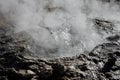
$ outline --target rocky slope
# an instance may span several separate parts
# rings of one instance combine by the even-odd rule
[[[11,26],[9,21],[4,20],[3,16],[0,11],[0,80],[120,80],[120,31],[118,30],[117,29],[115,24],[113,23],[117,23],[120,24],[120,22],[114,21],[107,19],[95,18],[91,20],[91,18],[89,19],[93,22],[93,26],[96,32],[100,35],[108,35],[105,39],[106,43],[100,44],[97,46],[90,52],[83,53],[78,56],[71,57],[67,57],[51,59],[46,59],[35,57],[36,55],[37,57],[37,52],[34,56],[33,53],[28,48],[27,44],[32,43],[31,42],[27,33],[14,34],[13,32],[14,32]],[[99,0],[97,1],[101,1],[104,3],[110,3],[112,7],[115,3],[119,8],[120,0]],[[50,11],[55,11],[56,8],[57,10],[57,7],[50,7],[50,9],[48,5],[47,11],[52,12]],[[49,52],[53,53],[57,50],[46,50],[48,57]],[[30,44],[30,47],[34,45]],[[34,46],[36,47],[38,47],[39,46]],[[75,44],[71,45],[74,46],[74,45]],[[39,47],[38,50],[40,50]]]
[[[20,41],[14,38],[9,34],[7,34],[3,27],[0,27],[0,30],[3,32],[0,32],[0,80],[120,80],[120,43],[116,41],[115,42],[105,43],[101,44],[97,46],[89,53],[84,53],[74,57],[67,57],[56,59],[49,60],[36,58],[29,55],[30,53],[23,44],[25,44],[25,42],[24,40],[20,40]]]

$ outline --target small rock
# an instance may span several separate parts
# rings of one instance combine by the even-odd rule
[[[68,71],[69,70],[72,71],[76,70],[75,67],[76,66],[70,65],[72,66],[67,66]]]
[[[26,70],[19,70],[18,73],[24,75],[26,74]]]
[[[102,69],[103,72],[109,72],[113,66],[114,64],[115,66],[116,59],[117,58],[113,57],[109,59],[108,58],[108,62],[106,62]]]
[[[58,75],[62,75],[64,73],[65,69],[64,70],[64,65],[57,63],[52,65],[53,70],[53,74]]]
[[[27,74],[32,74],[32,75],[36,73],[30,70],[27,70]]]

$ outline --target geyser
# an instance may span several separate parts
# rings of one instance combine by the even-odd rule
[[[25,32],[26,33],[30,36],[33,41],[28,44],[28,49],[36,55],[38,55],[41,57],[54,57],[73,56],[78,55],[81,53],[92,50],[95,46],[101,43],[103,43],[107,41],[105,38],[110,35],[118,33],[120,30],[119,25],[120,17],[120,12],[119,5],[118,5],[113,1],[115,0],[111,0],[110,3],[104,2],[101,1],[103,0],[0,0],[0,13],[2,13],[8,22],[9,22],[15,27],[14,29],[14,33],[16,34],[21,32]],[[105,23],[101,23],[103,24],[102,29],[101,29],[100,25],[96,26],[94,20],[97,19],[97,18],[101,20],[110,21],[115,26],[113,30],[114,33],[110,33],[103,30],[105,26],[103,25],[108,25]],[[96,28],[96,27],[100,27],[100,28]]]

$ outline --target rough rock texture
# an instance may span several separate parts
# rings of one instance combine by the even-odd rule
[[[98,33],[103,32],[110,33],[114,33],[114,27],[115,27],[113,23],[112,25],[112,22],[102,19],[97,19],[97,18],[93,20],[94,24],[95,24],[96,30]]]
[[[24,45],[20,45],[23,43],[19,42],[21,41],[15,40],[9,35],[4,34],[0,35],[0,80],[120,80],[120,43],[116,42],[106,43],[96,46],[90,53],[86,54],[80,54],[79,56],[73,57],[66,57],[57,59],[49,60],[45,60],[37,58],[35,58],[27,54],[30,51],[27,51]],[[22,42],[24,42],[23,40]]]

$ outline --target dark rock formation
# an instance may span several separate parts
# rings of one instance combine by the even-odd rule
[[[21,35],[13,34],[9,27],[5,27],[5,28],[0,26],[0,80],[119,80],[120,78],[120,43],[116,41],[120,40],[119,39],[119,35],[113,36],[111,36],[107,38],[110,42],[108,43],[104,43],[97,46],[89,53],[87,54],[80,54],[79,56],[75,57],[66,57],[57,59],[49,60],[45,60],[34,57],[30,55],[30,51],[25,46],[27,42],[25,41],[28,41],[23,38],[22,37],[22,33]],[[107,33],[110,32],[111,34],[114,30],[114,25],[110,22],[105,20],[95,19],[95,24],[98,29],[103,31]],[[8,32],[9,30],[9,34]]]
[[[44,60],[37,58],[31,56],[27,54],[30,52],[26,50],[26,48],[19,43],[20,42],[13,39],[10,35],[6,35],[6,34],[4,35],[0,35],[0,80],[119,80],[120,78],[120,45],[118,42],[106,43],[99,45],[93,49],[90,53],[86,54],[81,54],[77,57],[66,57],[58,59],[48,60]],[[26,52],[26,55],[25,54]]]
[[[113,35],[115,36],[110,36],[106,38],[107,40],[113,42],[117,42],[120,38],[120,36],[118,35]]]
[[[95,25],[96,31],[101,34],[101,33],[105,32],[106,33],[113,33],[114,31],[114,27],[115,27],[113,23],[109,21],[102,19],[97,18],[93,20],[93,21]]]

